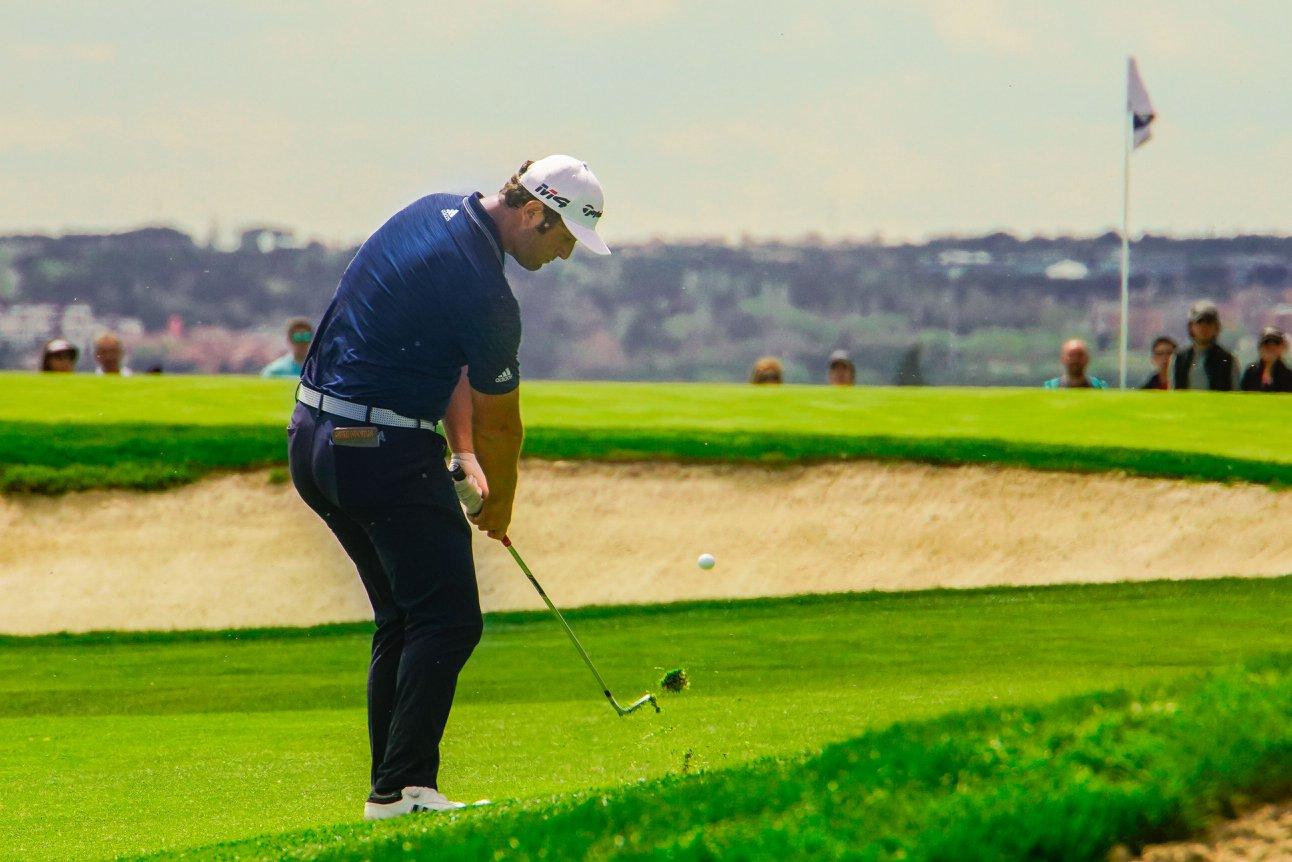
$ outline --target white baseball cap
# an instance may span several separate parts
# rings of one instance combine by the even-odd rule
[[[573,236],[595,254],[610,255],[609,246],[596,234],[596,226],[602,215],[604,197],[601,184],[584,161],[565,155],[551,155],[532,163],[520,177],[521,184],[547,207],[560,215]]]

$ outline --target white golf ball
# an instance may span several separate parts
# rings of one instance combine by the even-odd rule
[[[697,565],[702,569],[707,570],[712,569],[716,563],[716,558],[711,554],[705,553],[700,555],[697,561]]]

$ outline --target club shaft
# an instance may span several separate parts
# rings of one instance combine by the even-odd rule
[[[593,675],[612,708],[621,716],[632,712],[649,702],[658,713],[659,707],[652,694],[645,695],[625,709],[616,701],[605,682],[571,628],[550,599],[508,537],[504,536],[501,541],[522,571],[530,581],[549,609],[561,624],[570,640]],[[456,494],[469,515],[473,516],[481,511],[484,501],[474,483],[469,480],[463,467],[456,457],[448,465]]]
[[[553,603],[516,549],[508,540],[506,544],[507,549],[517,564],[530,581],[549,609],[558,620],[564,629],[570,640],[593,675],[605,696],[616,710],[622,714],[623,710],[615,701],[607,685],[573,631],[563,616]]]

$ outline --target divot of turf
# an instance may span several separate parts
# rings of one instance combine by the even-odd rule
[[[690,685],[690,681],[683,669],[677,668],[666,672],[661,679],[659,684],[661,688],[668,692],[677,693],[687,689]]]

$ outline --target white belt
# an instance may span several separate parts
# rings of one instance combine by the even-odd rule
[[[302,384],[298,387],[297,400],[310,407],[318,409],[323,412],[362,422],[393,427],[434,430],[438,420],[420,419],[406,417],[388,409],[371,407],[339,399],[312,389]]]

